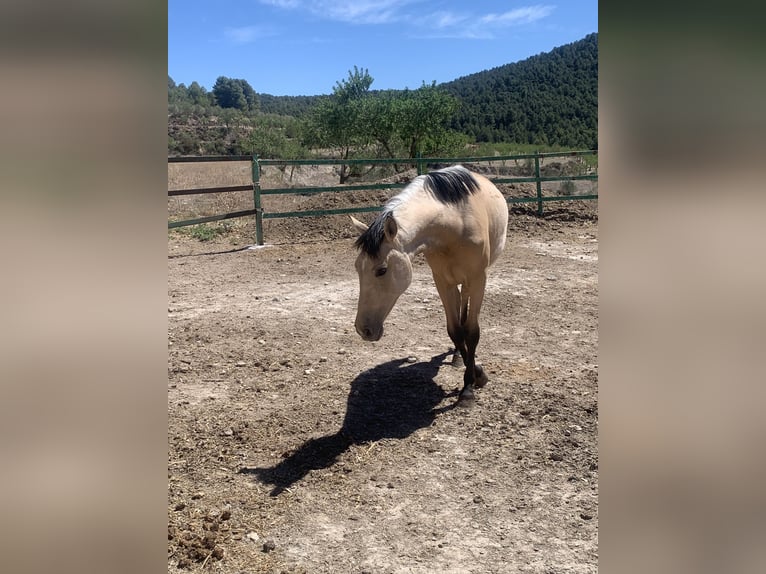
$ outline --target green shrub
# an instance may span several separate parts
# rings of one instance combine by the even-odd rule
[[[229,230],[229,226],[225,224],[216,225],[200,224],[191,227],[189,234],[194,238],[202,242],[209,241],[220,235],[226,234]]]
[[[576,185],[574,181],[570,180],[566,180],[561,182],[560,191],[561,195],[568,196],[572,195],[576,193]]]

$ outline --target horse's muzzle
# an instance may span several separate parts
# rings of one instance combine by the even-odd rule
[[[383,332],[383,328],[381,325],[378,329],[374,329],[368,326],[361,326],[357,324],[355,327],[358,334],[366,341],[378,341],[382,336]]]

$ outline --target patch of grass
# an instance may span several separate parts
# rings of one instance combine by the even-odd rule
[[[594,155],[589,155],[581,156],[585,163],[587,167],[594,171],[598,169],[598,154]]]
[[[231,227],[229,223],[222,223],[206,224],[200,224],[186,227],[176,228],[174,231],[181,234],[189,236],[201,242],[209,241],[219,236],[225,235],[231,231]]]

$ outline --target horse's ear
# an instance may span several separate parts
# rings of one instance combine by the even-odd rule
[[[352,223],[357,230],[361,233],[365,232],[368,228],[368,226],[362,222],[358,220],[352,216],[350,216]]]
[[[398,232],[398,226],[392,214],[389,213],[385,220],[384,229],[385,237],[389,242],[393,242]]]

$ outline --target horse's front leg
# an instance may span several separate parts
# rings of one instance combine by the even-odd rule
[[[461,307],[461,328],[465,345],[464,363],[465,361],[464,384],[459,396],[458,404],[468,406],[472,405],[475,398],[474,389],[483,387],[488,382],[488,378],[482,367],[476,363],[476,351],[480,337],[479,315],[483,299],[485,281],[480,281],[469,288],[464,285],[462,294],[463,300]]]
[[[434,274],[435,283],[444,307],[446,316],[448,333],[465,366],[463,387],[459,393],[458,404],[462,406],[471,406],[475,398],[473,389],[483,387],[488,379],[481,366],[476,364],[476,349],[480,336],[480,330],[478,318],[483,299],[484,281],[480,280],[470,288],[465,285],[460,289],[456,286],[447,284],[444,280]]]
[[[453,306],[457,314],[452,313],[452,322],[448,316],[447,322],[448,332],[456,348],[452,361],[452,366],[456,368],[465,367],[465,359],[467,355],[467,348],[465,340],[465,323],[467,316],[468,300],[467,296],[463,298],[463,293],[455,286],[455,299]]]
[[[464,367],[467,353],[465,338],[464,322],[467,315],[467,299],[463,300],[458,286],[448,284],[443,278],[434,273],[434,280],[445,312],[448,334],[455,347],[455,352],[453,356],[452,363],[453,367]]]
[[[455,327],[447,329],[459,353],[465,367],[463,381],[463,386],[459,394],[458,404],[462,406],[471,406],[475,400],[474,389],[483,387],[488,382],[488,378],[482,367],[476,363],[476,350],[480,336],[480,328],[478,322],[459,324]]]
[[[475,399],[474,389],[483,387],[487,383],[487,378],[481,366],[476,364],[475,356],[480,336],[480,329],[478,324],[473,325],[466,325],[464,331],[466,346],[466,351],[464,359],[465,364],[464,379],[463,387],[459,394],[458,403],[464,406],[470,406]]]

